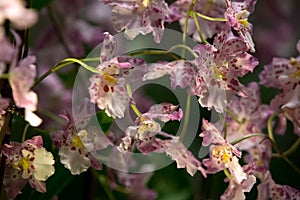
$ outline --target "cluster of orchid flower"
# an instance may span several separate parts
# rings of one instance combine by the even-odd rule
[[[233,1],[227,0],[178,0],[169,5],[163,0],[125,0],[121,1],[101,0],[99,1],[112,6],[113,27],[117,31],[123,31],[128,40],[132,40],[138,35],[152,33],[156,43],[160,43],[163,37],[165,23],[179,22],[183,31],[183,40],[180,47],[194,56],[195,60],[187,60],[180,58],[168,62],[164,61],[148,63],[142,58],[125,55],[116,56],[117,43],[114,37],[106,31],[102,45],[98,66],[94,68],[78,59],[65,59],[43,76],[36,80],[35,56],[26,56],[23,38],[19,37],[19,32],[33,25],[37,20],[37,13],[31,9],[27,8],[21,0],[8,1],[0,0],[0,63],[1,87],[0,107],[1,111],[0,125],[1,145],[1,169],[5,171],[2,182],[8,198],[15,198],[21,191],[27,182],[39,192],[46,192],[46,180],[55,173],[54,162],[60,162],[75,176],[90,169],[101,170],[103,165],[97,156],[99,151],[110,147],[114,147],[115,155],[128,156],[127,152],[138,152],[147,157],[151,153],[164,153],[177,163],[177,168],[185,168],[192,177],[198,170],[204,177],[224,170],[228,187],[220,199],[245,199],[245,192],[250,192],[257,182],[258,199],[300,199],[300,192],[292,187],[275,183],[270,172],[270,161],[273,156],[282,157],[300,174],[299,168],[289,161],[287,156],[295,151],[300,144],[300,138],[285,152],[281,151],[274,138],[273,129],[279,134],[285,134],[288,120],[293,124],[295,134],[300,136],[300,105],[299,101],[300,83],[300,56],[293,58],[274,58],[271,64],[265,66],[259,77],[261,82],[252,82],[245,86],[238,80],[259,65],[259,61],[250,52],[256,52],[252,36],[252,25],[248,21],[249,14],[254,11],[256,0]],[[37,109],[38,99],[37,95],[32,89],[49,75],[61,67],[74,62],[94,73],[90,78],[89,101],[84,100],[80,111],[72,116],[69,112],[61,115],[66,121],[66,125],[52,136],[53,143],[58,150],[59,159],[55,159],[50,149],[44,148],[42,136],[38,135],[25,140],[29,126],[37,127],[42,123],[42,119],[34,113]],[[147,112],[141,114],[131,93],[130,85],[136,81],[154,80],[169,75],[172,88],[187,88],[187,96],[197,96],[200,106],[221,113],[227,113],[217,122],[212,122],[202,119],[202,131],[199,136],[202,140],[202,146],[209,147],[209,155],[201,161],[189,151],[182,141],[184,136],[175,136],[162,130],[161,122],[181,121],[185,114],[179,106],[166,102],[152,105]],[[95,107],[99,110],[104,110],[107,116],[116,119],[122,119],[128,104],[136,116],[135,125],[129,127],[121,133],[108,132],[104,134],[102,130],[93,126],[89,126],[90,117],[89,107]],[[129,187],[138,187],[145,193],[138,198],[151,199],[157,198],[157,194],[138,183],[144,179],[140,174],[133,174],[122,172],[114,172],[122,184]],[[29,123],[24,130],[21,142],[9,140],[11,121],[14,114],[21,115]],[[262,104],[259,84],[278,89],[278,93],[269,104]],[[191,48],[185,45],[187,35],[191,35],[199,43]],[[300,41],[296,47],[300,55]],[[225,93],[226,99],[221,95]]]

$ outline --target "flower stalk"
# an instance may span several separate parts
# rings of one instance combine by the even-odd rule
[[[94,61],[99,61],[99,58],[93,58],[81,59],[71,58],[67,58],[60,61],[60,62],[50,69],[47,72],[37,79],[31,88],[32,89],[36,86],[47,77],[53,73],[54,73],[60,69],[69,65],[76,63],[83,67],[89,71],[93,72],[94,73],[100,73],[97,69],[90,66],[83,62]]]

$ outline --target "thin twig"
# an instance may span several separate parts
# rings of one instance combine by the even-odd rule
[[[47,12],[51,22],[55,30],[54,32],[55,32],[58,38],[62,45],[68,56],[69,57],[74,57],[72,52],[67,43],[64,37],[61,29],[54,16],[53,11],[51,7],[51,5],[47,6]]]

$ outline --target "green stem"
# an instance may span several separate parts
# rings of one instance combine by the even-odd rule
[[[94,58],[81,59],[81,60],[74,58],[67,58],[62,60],[52,68],[40,77],[37,79],[31,88],[32,89],[37,85],[43,80],[50,75],[60,69],[66,66],[76,63],[80,64],[81,66],[94,73],[101,73],[97,69],[90,66],[84,63],[83,61],[99,61],[99,58],[97,58],[97,60]]]
[[[61,61],[68,62],[68,61],[71,62],[76,63],[83,67],[89,71],[93,72],[94,73],[99,73],[97,74],[101,73],[100,71],[95,68],[88,65],[82,61],[78,59],[74,58],[67,58]]]
[[[225,175],[226,175],[228,179],[232,179],[232,176],[226,167],[224,170],[223,170]]]
[[[190,113],[190,109],[191,95],[188,95],[187,98],[186,107],[185,112],[184,123],[183,127],[179,136],[179,141],[183,141],[184,138],[187,132],[188,125],[189,121]]]
[[[180,58],[174,54],[173,53],[169,51],[159,50],[145,50],[143,51],[129,53],[130,56],[143,55],[158,55],[165,54],[176,60],[177,60]]]
[[[9,74],[7,73],[5,73],[1,75],[0,78],[1,79],[9,79]]]
[[[285,151],[280,154],[276,153],[278,154],[273,154],[274,157],[283,157],[281,156],[285,157],[290,155],[297,150],[297,149],[300,144],[300,137],[298,137],[298,138],[294,143],[289,149]]]
[[[198,34],[200,38],[202,43],[204,44],[208,44],[208,43],[204,38],[201,32],[201,30],[196,14],[193,12],[191,13],[194,19],[195,24],[198,32]]]
[[[249,138],[254,137],[263,137],[268,138],[268,135],[267,135],[263,133],[252,133],[254,134],[249,134],[241,138],[237,139],[230,143],[233,145],[237,144],[242,141]]]
[[[229,115],[233,120],[239,124],[244,124],[245,122],[245,120],[240,121],[237,117],[230,109],[226,109],[226,113],[229,114]]]
[[[182,41],[183,45],[187,45],[186,44],[187,30],[188,22],[190,14],[192,11],[195,4],[197,0],[193,0],[193,1],[190,6],[186,16],[183,30],[183,36]],[[186,56],[185,55],[185,49],[182,49],[182,57]]]
[[[20,52],[19,57],[20,60],[26,57],[27,57],[29,49],[30,32],[30,30],[28,27],[27,29],[20,31],[18,31],[18,33],[22,39],[22,44],[20,48]],[[26,6],[27,8],[31,8],[32,6],[32,0],[26,0]]]
[[[134,102],[131,101],[131,103],[130,101],[131,107],[134,112],[138,117],[142,115],[141,113],[136,106]],[[130,98],[132,99],[132,92],[131,88],[129,84],[126,85],[127,92]]]
[[[193,57],[197,58],[198,56],[191,48],[183,44],[178,44],[173,46],[167,51],[169,52],[173,51],[179,48],[181,48],[185,49],[189,51]]]
[[[224,133],[224,137],[223,137],[226,141],[227,135],[227,124],[225,122],[225,117],[223,117],[221,113],[217,113],[218,115],[219,120],[220,120],[223,125],[222,133],[223,132]]]
[[[277,144],[274,137],[272,127],[272,123],[274,119],[280,112],[276,112],[272,114],[269,118],[267,123],[267,127],[268,135],[272,143],[275,150],[280,154],[281,154],[281,153]]]
[[[32,89],[37,85],[43,80],[50,75],[60,69],[68,65],[73,64],[72,62],[68,62],[64,63],[60,62],[59,63],[44,74],[35,81],[35,82],[31,88]]]
[[[26,124],[26,125],[23,132],[22,138],[21,142],[22,140],[22,144],[25,140],[26,136],[26,134],[30,125],[28,124]]]
[[[45,110],[39,109],[39,114],[43,115],[54,121],[55,121],[59,124],[61,125],[65,124],[65,120],[63,120],[63,119],[59,117],[55,114],[49,111]]]
[[[300,169],[293,163],[287,158],[287,156],[282,153],[281,152],[277,144],[276,143],[273,133],[272,127],[272,123],[274,119],[278,114],[282,113],[282,111],[279,111],[274,113],[269,117],[267,125],[267,128],[269,137],[272,143],[274,148],[277,152],[279,155],[279,157],[283,158],[299,175],[300,173]]]
[[[190,111],[190,106],[191,96],[189,95],[188,94],[187,98],[185,114],[183,127],[179,136],[179,141],[183,141],[184,138],[186,134],[188,126]],[[187,46],[186,45],[187,29],[189,17],[197,0],[193,0],[190,6],[187,14],[185,20],[183,33],[182,44],[183,46]],[[185,55],[185,52],[186,48],[183,48],[182,51],[182,57],[186,56]]]
[[[183,33],[182,44],[185,45],[186,45],[187,30],[189,15],[190,14],[188,14],[185,19],[184,28],[183,29]],[[184,58],[185,53],[185,49],[182,49],[182,55]],[[191,6],[193,5],[192,3]]]
[[[197,12],[192,12],[201,18],[209,21],[214,21],[225,22],[228,21],[224,18],[215,18],[207,16]]]
[[[293,163],[285,156],[280,156],[295,170],[299,175],[300,173],[300,169]]]
[[[111,190],[110,191],[109,182],[107,179],[107,178],[102,175],[97,175],[98,177],[98,179],[106,193],[109,200],[116,200]]]
[[[224,123],[223,134],[224,132],[224,137],[223,137],[226,141],[227,135],[227,129],[228,125]]]
[[[54,32],[56,33],[58,39],[62,45],[62,46],[66,52],[69,57],[73,57],[73,54],[66,41],[64,38],[63,34],[59,25],[57,22],[57,21],[54,16],[53,11],[51,7],[51,5],[50,4],[47,8],[47,12],[50,20],[55,30]]]

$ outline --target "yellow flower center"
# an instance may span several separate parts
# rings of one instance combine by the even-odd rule
[[[137,10],[139,14],[140,13],[143,13],[149,5],[149,4],[151,0],[144,0],[140,3],[142,4],[138,4],[140,5]]]
[[[30,164],[30,160],[26,157],[24,158],[23,156],[18,162],[17,164],[13,164],[12,167],[15,169],[20,169],[27,170],[29,168]]]
[[[222,161],[223,163],[227,163],[230,162],[231,155],[230,155],[226,153],[225,152],[222,156]]]
[[[153,123],[149,122],[143,122],[143,125],[139,128],[138,132],[141,133],[145,133],[147,131],[153,132],[155,129],[155,125]]]
[[[103,74],[103,75],[106,81],[110,84],[115,84],[117,82],[115,78],[112,76],[106,73]]]
[[[239,23],[246,27],[248,27],[249,23],[247,19],[242,19],[244,20],[238,20]]]
[[[28,158],[21,158],[18,164],[21,165],[24,170],[27,170],[29,168],[30,162]]]
[[[212,154],[216,159],[220,159],[222,162],[226,164],[227,163],[231,162],[232,158],[232,151],[230,147],[226,145],[219,145],[221,146],[217,146],[212,150]]]
[[[17,163],[13,163],[12,166],[15,169],[21,170],[22,168],[24,171],[27,170],[31,165],[31,163],[34,159],[35,158],[31,156],[33,156],[32,153],[26,150],[22,150],[22,155],[23,155],[20,160],[19,159]]]
[[[235,16],[239,23],[246,27],[247,28],[249,24],[248,19],[247,19],[250,13],[246,10],[242,10],[242,11],[236,14],[235,15]]]
[[[144,124],[143,126],[139,127],[138,132],[141,134],[145,133],[147,130],[147,126]]]
[[[291,74],[291,78],[292,77],[296,78],[294,77],[300,77],[300,63],[294,58],[290,58],[290,65],[294,66],[295,68],[296,66],[296,71],[295,72]]]
[[[150,0],[143,0],[142,4],[143,4],[144,7],[147,7],[150,2]]]
[[[224,78],[224,75],[219,69],[215,68],[214,71],[216,75],[217,78],[222,78],[220,79]]]
[[[216,65],[213,65],[212,68],[214,70],[215,76],[216,78],[220,78],[221,79],[225,77],[225,76],[221,71]]]
[[[75,136],[73,139],[73,145],[78,148],[80,148],[84,147],[84,146],[79,136]]]

